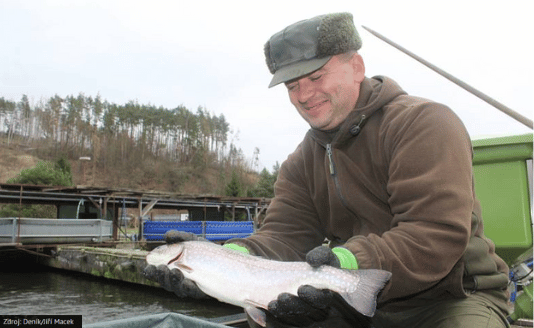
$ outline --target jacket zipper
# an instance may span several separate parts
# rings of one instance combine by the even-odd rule
[[[333,159],[333,155],[332,146],[330,143],[326,145],[326,148],[327,156],[329,160],[329,165],[330,173],[333,177],[335,174],[335,169]]]
[[[344,197],[341,191],[341,187],[340,186],[338,177],[335,170],[335,166],[333,156],[333,151],[331,143],[326,144],[326,152],[329,162],[329,166],[330,174],[333,178],[336,191],[337,194],[340,199],[341,203],[348,209],[350,210]]]
[[[326,154],[328,158],[329,164],[329,168],[330,174],[334,182],[335,189],[338,196],[342,205],[351,213],[356,217],[358,217],[357,213],[356,213],[349,207],[347,202],[342,192],[338,176],[335,167],[334,159],[333,154],[333,148],[331,142],[326,145]],[[355,138],[360,132],[366,119],[366,115],[362,115],[358,124],[352,128],[355,130],[350,131]]]

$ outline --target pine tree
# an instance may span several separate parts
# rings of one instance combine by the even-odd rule
[[[232,177],[230,181],[226,187],[226,196],[236,197],[240,197],[242,194],[242,190],[236,170],[232,170]]]
[[[258,182],[254,188],[248,195],[252,197],[257,197],[272,198],[274,195],[274,184],[272,178],[272,176],[266,168],[265,168],[260,172],[260,176]]]

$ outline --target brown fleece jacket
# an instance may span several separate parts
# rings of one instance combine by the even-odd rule
[[[307,252],[319,245],[327,238],[333,246],[344,246],[355,255],[361,269],[376,268],[392,272],[392,278],[381,296],[380,305],[383,309],[394,311],[424,303],[431,299],[450,297],[468,297],[466,291],[483,290],[505,310],[508,267],[494,252],[494,244],[484,236],[480,206],[474,191],[472,164],[472,148],[469,136],[462,122],[448,107],[428,100],[407,95],[396,83],[387,77],[378,76],[363,80],[356,108],[336,131],[328,133],[311,129],[294,153],[282,164],[275,187],[275,196],[267,212],[263,226],[252,237],[229,241],[245,246],[254,254],[280,260],[303,260]]]

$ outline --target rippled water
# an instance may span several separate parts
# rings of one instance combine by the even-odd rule
[[[240,308],[213,301],[182,300],[172,294],[161,289],[126,283],[114,282],[82,274],[64,271],[51,271],[47,268],[37,268],[38,272],[0,272],[0,314],[24,315],[31,314],[36,314],[48,315],[52,314],[65,315],[82,314],[83,324],[120,319],[143,315],[159,313],[174,312],[201,318],[211,318],[243,312]]]

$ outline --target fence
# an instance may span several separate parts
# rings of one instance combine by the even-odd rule
[[[223,221],[195,221],[173,222],[165,222],[145,221],[143,225],[143,238],[149,241],[155,241],[164,240],[165,233],[169,230],[174,230],[190,232],[202,236],[211,241],[222,241],[234,238],[242,238],[250,236],[254,231],[253,221],[233,221],[229,222]]]

